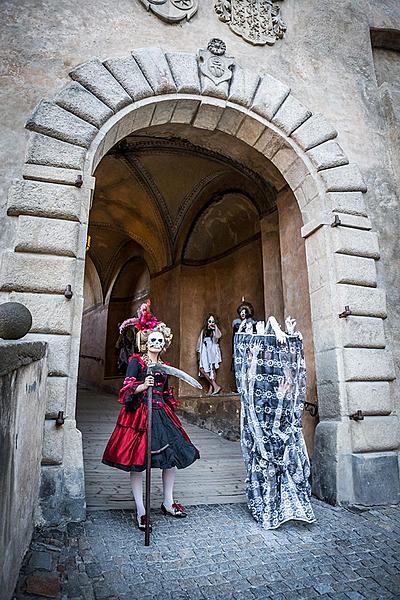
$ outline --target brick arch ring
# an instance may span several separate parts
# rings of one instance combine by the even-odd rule
[[[93,174],[102,157],[120,140],[138,130],[162,124],[185,124],[206,131],[221,131],[252,146],[278,168],[297,199],[303,218],[316,364],[316,371],[321,421],[317,427],[314,463],[314,489],[318,496],[333,503],[360,501],[354,481],[362,479],[363,457],[372,452],[386,453],[389,460],[398,443],[396,417],[391,414],[389,384],[394,378],[393,361],[385,341],[382,319],[386,317],[385,291],[377,287],[376,262],[379,258],[378,236],[372,230],[363,197],[367,190],[358,166],[350,163],[337,140],[337,130],[320,114],[313,114],[291,92],[287,86],[267,74],[258,74],[235,65],[231,80],[217,85],[200,73],[195,53],[165,53],[159,48],[136,49],[128,56],[105,60],[92,59],[71,71],[72,81],[51,100],[41,100],[26,125],[31,132],[22,180],[13,183],[8,197],[8,214],[17,217],[14,249],[4,252],[1,287],[8,297],[23,302],[35,313],[31,337],[49,341],[48,420],[55,416],[55,396],[64,399],[69,429],[65,426],[63,446],[79,445],[79,433],[75,428],[75,399],[82,309],[85,243],[94,182]],[[71,451],[49,458],[49,464],[66,465],[72,471]],[[62,434],[46,422],[45,446],[53,447],[52,438]],[[358,423],[349,417],[361,408],[368,416]],[[68,302],[63,295],[66,284],[71,284],[75,296]],[[43,275],[34,282],[30,274],[33,270]],[[75,463],[83,470],[78,448]]]

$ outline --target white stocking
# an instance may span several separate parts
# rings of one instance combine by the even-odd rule
[[[164,498],[163,503],[166,508],[171,509],[174,502],[173,495],[173,491],[174,483],[175,479],[176,467],[174,467],[169,469],[165,469],[162,471],[163,489]]]
[[[132,491],[136,505],[137,515],[139,517],[145,514],[145,509],[143,501],[142,476],[142,472],[130,471],[130,479]]]

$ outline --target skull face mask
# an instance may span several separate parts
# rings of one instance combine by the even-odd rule
[[[155,351],[159,352],[164,349],[165,345],[165,341],[164,336],[161,332],[154,331],[149,334],[147,342],[147,346],[148,350]]]

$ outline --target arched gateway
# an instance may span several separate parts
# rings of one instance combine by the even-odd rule
[[[14,182],[8,197],[8,215],[18,217],[14,250],[3,253],[1,283],[4,298],[19,301],[30,307],[35,321],[30,339],[43,339],[49,343],[48,392],[42,470],[42,516],[47,523],[84,517],[84,485],[81,436],[75,424],[76,386],[81,328],[86,237],[94,183],[93,173],[103,156],[126,135],[161,124],[183,124],[208,132],[225,132],[254,148],[277,168],[296,197],[303,219],[302,235],[305,239],[320,416],[316,432],[314,463],[314,490],[318,496],[330,502],[372,504],[396,501],[399,489],[397,453],[397,416],[391,415],[390,384],[394,377],[391,353],[386,349],[382,319],[386,318],[385,291],[377,288],[375,261],[380,260],[377,236],[371,229],[363,198],[366,188],[357,165],[350,164],[336,139],[337,131],[319,114],[313,114],[292,95],[288,87],[267,74],[247,71],[235,64],[227,81],[208,77],[199,66],[199,56],[182,53],[165,53],[156,47],[134,50],[130,56],[104,61],[93,59],[70,72],[74,82],[67,85],[53,100],[40,102],[26,126],[32,133],[22,180]],[[54,418],[59,410],[64,410],[66,417],[64,428],[55,429]],[[366,417],[361,421],[351,417],[360,409]],[[69,284],[73,292],[72,300],[63,293]]]

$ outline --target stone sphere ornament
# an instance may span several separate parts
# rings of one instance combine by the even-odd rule
[[[30,331],[32,324],[32,315],[28,308],[22,304],[17,302],[6,302],[0,305],[0,338],[8,340],[15,340],[23,337]]]

